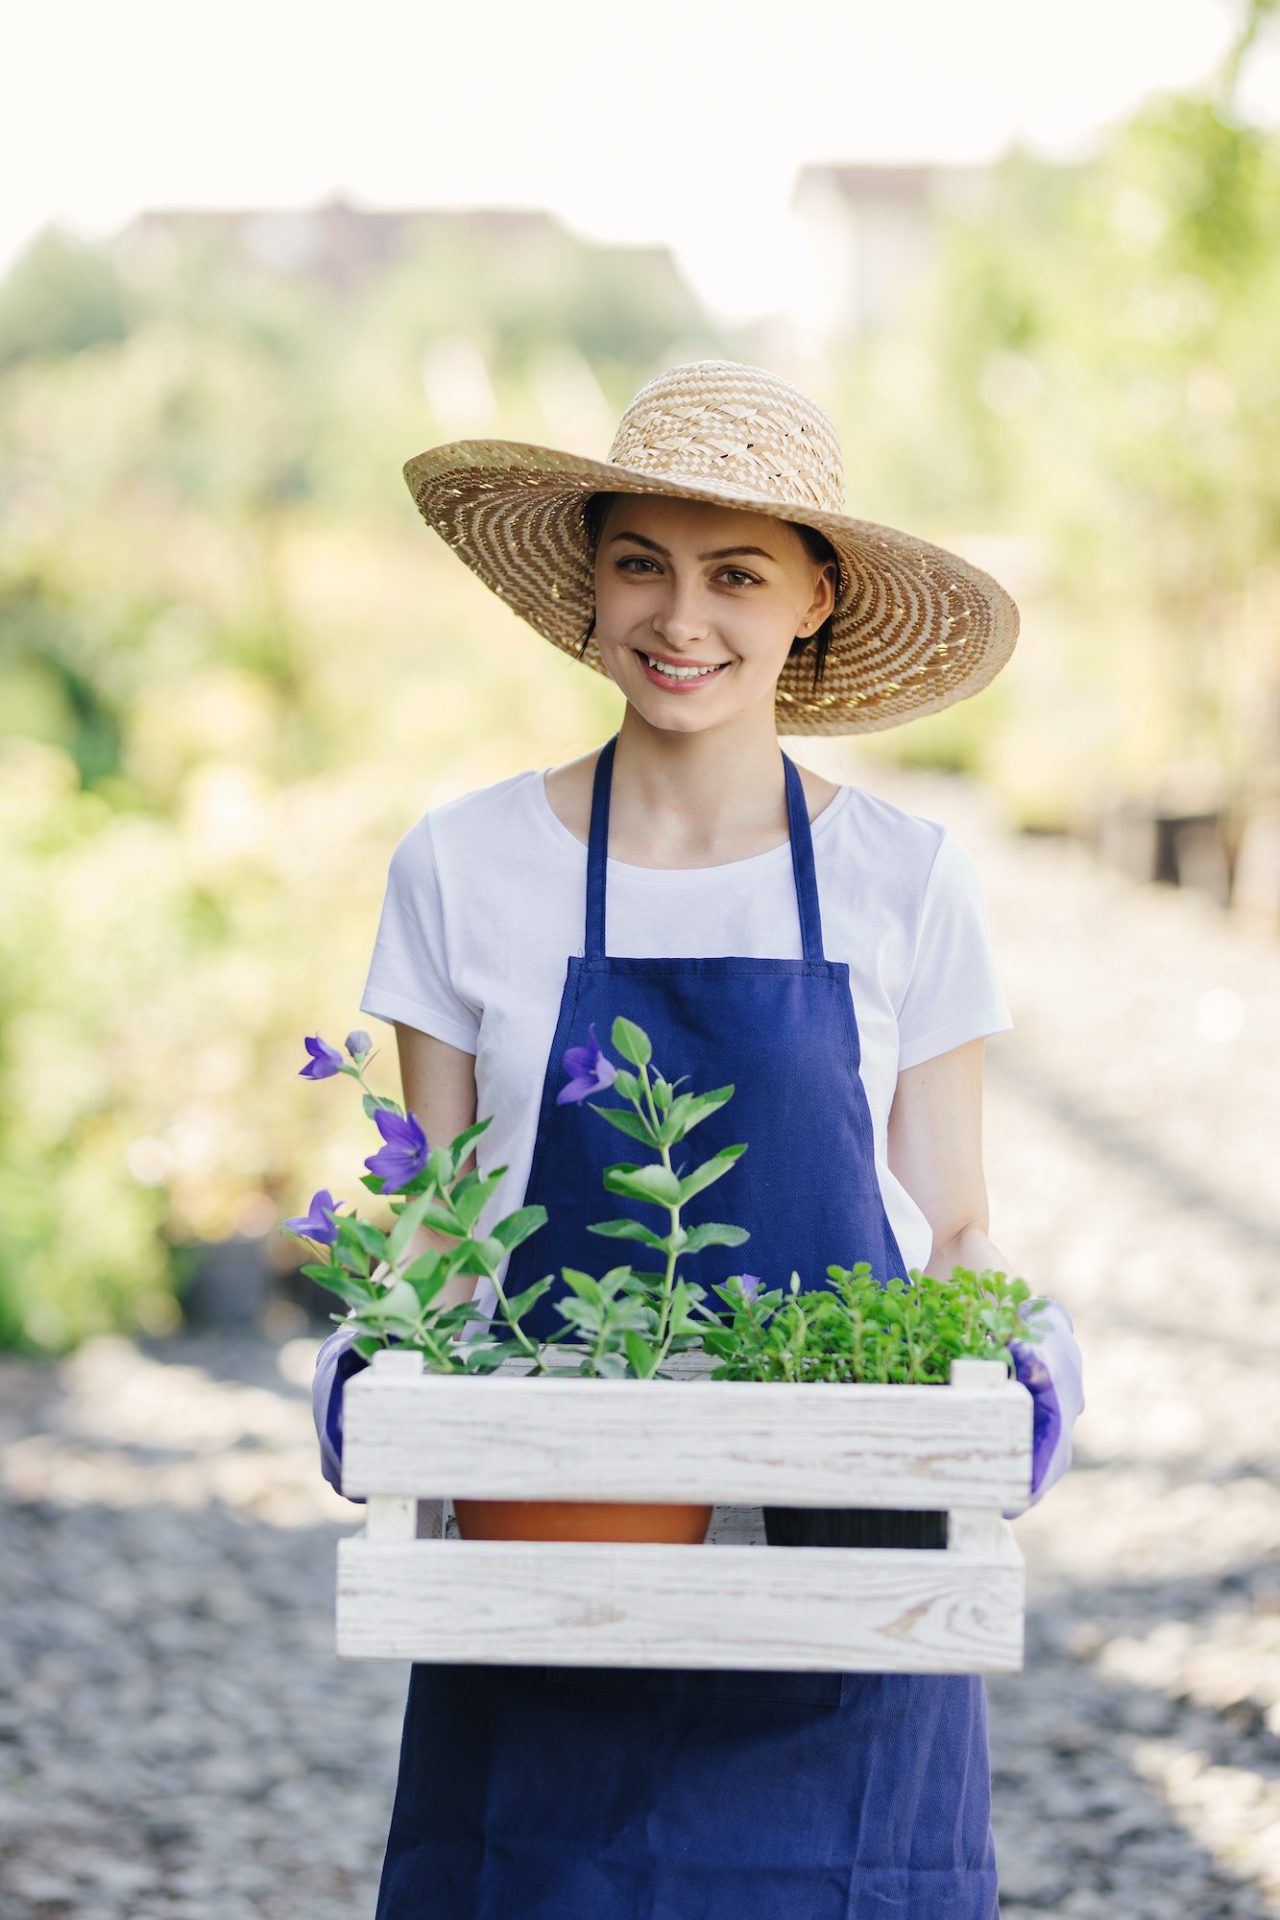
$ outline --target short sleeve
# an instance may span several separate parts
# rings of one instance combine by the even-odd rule
[[[374,948],[359,1009],[391,1023],[401,1021],[472,1053],[477,1051],[480,1012],[457,991],[450,976],[445,907],[429,819],[426,814],[403,835],[393,850]]]
[[[922,903],[913,968],[898,1011],[899,1072],[972,1039],[1012,1028],[1013,1023],[1000,983],[991,948],[985,893],[975,861],[945,827],[929,873]]]

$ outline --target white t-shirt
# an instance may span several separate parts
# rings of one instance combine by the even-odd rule
[[[543,1083],[570,954],[583,953],[587,850],[550,807],[541,770],[527,770],[435,805],[404,833],[393,850],[378,930],[360,1010],[389,1022],[402,1021],[476,1055],[477,1118],[493,1117],[476,1144],[478,1169],[509,1168],[477,1223],[481,1233],[524,1202]],[[825,956],[848,962],[882,1195],[905,1265],[923,1268],[932,1250],[928,1219],[887,1166],[887,1122],[899,1072],[967,1041],[1013,1027],[990,949],[985,896],[976,866],[943,823],[913,814],[852,784],[843,785],[811,824]],[[758,855],[717,866],[658,870],[608,859],[605,945],[608,955],[644,957],[803,957],[789,841]],[[475,1303],[489,1313],[497,1297],[484,1282]]]

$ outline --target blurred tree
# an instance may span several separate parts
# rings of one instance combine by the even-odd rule
[[[498,241],[467,240],[464,221],[453,252],[441,245],[334,301],[246,262],[225,235],[203,233],[79,265],[81,285],[116,286],[126,325],[63,314],[79,297],[59,243],[32,248],[11,298],[11,350],[0,374],[0,1112],[0,1342],[54,1352],[105,1326],[164,1330],[199,1245],[248,1234],[286,1266],[306,1256],[276,1228],[322,1184],[349,1195],[369,1143],[366,1124],[297,1079],[304,1031],[344,1034],[354,1023],[391,845],[433,798],[506,772],[527,736],[598,735],[611,689],[512,634],[516,622],[424,534],[399,468],[435,431],[420,372],[433,327],[459,325],[485,345],[505,422],[542,420],[524,370],[560,332],[587,341],[615,332],[607,376],[631,389],[665,342],[691,325],[687,291],[618,249],[595,282],[590,249],[561,235],[540,258],[505,263]]]
[[[958,522],[989,519],[1033,543],[1040,572],[1018,652],[982,705],[990,723],[982,730],[937,716],[940,744],[959,727],[1020,816],[1074,825],[1110,796],[1140,796],[1158,805],[1243,804],[1277,749],[1258,717],[1280,702],[1275,580],[1280,548],[1280,361],[1275,354],[1275,315],[1280,309],[1280,138],[1237,118],[1230,102],[1246,51],[1271,5],[1254,4],[1236,52],[1204,91],[1156,98],[1107,136],[1092,164],[1063,170],[1015,150],[996,171],[990,203],[980,215],[948,223],[937,276],[910,340],[871,350],[868,385],[884,355],[913,346],[929,369],[899,430],[897,462],[911,469],[904,490]],[[915,729],[874,749],[920,751]]]
[[[44,229],[19,256],[0,283],[0,371],[30,356],[60,357],[124,338],[132,325],[130,299],[112,260],[99,248],[80,244],[53,227]]]

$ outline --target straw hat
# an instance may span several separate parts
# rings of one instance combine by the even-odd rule
[[[404,463],[405,479],[424,519],[486,584],[543,636],[599,673],[607,671],[594,637],[581,647],[594,622],[594,559],[582,509],[595,491],[678,496],[776,516],[820,530],[839,556],[840,578],[822,677],[814,688],[811,648],[787,660],[778,679],[775,708],[778,732],[790,735],[844,734],[884,729],[946,707],[983,689],[1011,657],[1019,627],[1017,604],[991,576],[955,554],[904,531],[844,514],[843,456],[829,416],[799,387],[764,369],[731,361],[704,360],[667,369],[642,387],[624,412],[606,460],[511,440],[467,439],[436,446]]]

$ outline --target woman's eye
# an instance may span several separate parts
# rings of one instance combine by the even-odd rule
[[[655,564],[645,556],[622,556],[617,563],[619,569],[628,569],[636,565],[649,568]],[[723,570],[724,576],[734,576],[736,580],[749,585],[756,584],[755,578],[743,569],[727,568]]]

